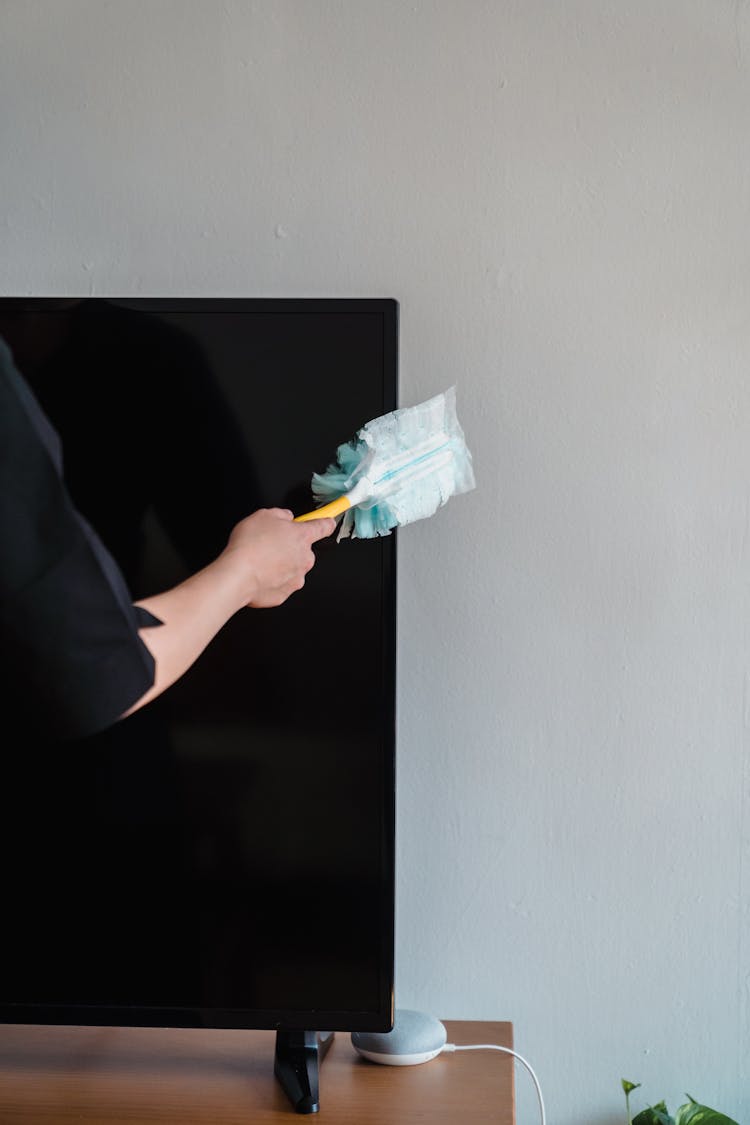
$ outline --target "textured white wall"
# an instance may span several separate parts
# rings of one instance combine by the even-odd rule
[[[521,1050],[537,1064],[555,1125],[613,1125],[624,1120],[619,1078],[640,1079],[652,1100],[689,1090],[746,1123],[750,1116],[750,925],[749,587],[750,469],[750,14],[743,0],[412,0],[4,0],[0,9],[0,291],[16,293],[395,296],[402,305],[402,402],[408,405],[456,381],[461,417],[474,450],[479,489],[401,535],[398,1002],[449,1017],[511,1018]],[[520,1122],[536,1120],[526,1077],[519,1074]]]

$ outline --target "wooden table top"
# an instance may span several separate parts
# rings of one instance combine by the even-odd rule
[[[188,1125],[264,1125],[305,1119],[295,1113],[273,1075],[274,1033],[261,1031],[0,1025],[0,1125],[82,1125],[130,1125],[134,1123]],[[348,1034],[338,1032],[320,1070],[320,1113],[307,1118],[329,1125],[387,1125],[514,1125],[514,1078],[512,1057],[493,1051],[447,1053],[428,1063],[409,1067],[389,1067],[363,1061],[353,1049]],[[512,1024],[500,1022],[446,1021],[449,1043],[489,1043],[512,1047]]]

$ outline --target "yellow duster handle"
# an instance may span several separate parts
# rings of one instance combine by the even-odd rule
[[[339,515],[347,510],[351,507],[351,502],[348,495],[344,494],[333,501],[315,510],[296,517],[294,522],[304,522],[329,517],[334,517]]]

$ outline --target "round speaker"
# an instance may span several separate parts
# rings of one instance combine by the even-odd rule
[[[447,1033],[443,1024],[433,1016],[418,1011],[397,1009],[394,1016],[394,1026],[392,1031],[384,1033],[366,1032],[354,1032],[351,1036],[352,1044],[361,1055],[374,1062],[391,1065],[412,1065],[429,1061],[441,1053],[447,1039]]]

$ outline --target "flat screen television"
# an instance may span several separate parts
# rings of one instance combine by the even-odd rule
[[[393,1005],[396,535],[373,540],[322,541],[304,588],[277,610],[243,610],[230,621],[185,676],[157,700],[98,736],[62,745],[37,744],[21,730],[3,732],[3,954],[0,960],[0,1019],[5,1022],[276,1029],[280,1057],[300,1045],[307,1054],[317,1032],[390,1029]],[[397,406],[397,304],[390,300],[177,299],[18,299],[0,301],[0,333],[63,441],[65,479],[75,502],[120,564],[135,599],[167,589],[217,556],[235,522],[262,505],[288,507],[298,514],[311,508],[310,479],[363,424]]]

